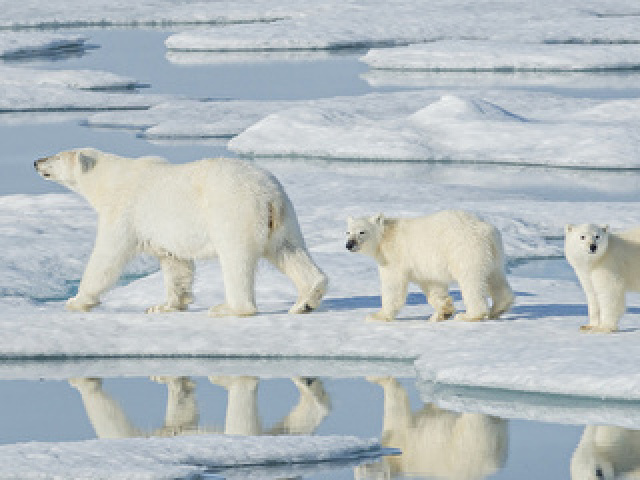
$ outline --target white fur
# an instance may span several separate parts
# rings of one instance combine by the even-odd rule
[[[581,439],[572,457],[570,469],[572,480],[613,480],[617,478],[640,479],[640,431],[630,430],[624,428],[612,426],[586,426]]]
[[[211,315],[250,315],[255,313],[254,277],[258,258],[265,257],[292,280],[298,290],[298,300],[289,312],[300,313],[317,307],[326,290],[327,278],[311,259],[300,231],[294,208],[279,182],[269,173],[246,162],[235,159],[205,159],[187,164],[173,165],[156,157],[126,158],[86,148],[63,152],[37,161],[35,165],[40,175],[59,183],[84,196],[98,213],[99,218],[95,245],[79,287],[78,294],[67,302],[68,309],[86,311],[99,304],[101,294],[116,282],[126,263],[138,252],[150,253],[159,259],[164,274],[167,297],[167,303],[149,308],[147,312],[183,311],[192,300],[194,259],[218,257],[222,267],[226,302],[209,310]]]
[[[208,379],[214,384],[224,387],[228,394],[224,433],[240,435],[295,435],[310,434],[314,432],[330,412],[330,400],[320,379],[307,377],[295,377],[291,379],[298,391],[299,397],[298,402],[283,419],[269,429],[264,429],[258,409],[258,394],[259,378],[248,376],[213,376]]]
[[[587,297],[589,323],[580,329],[595,332],[612,332],[617,330],[619,320],[625,311],[625,292],[630,291],[640,292],[640,228],[617,233],[610,233],[608,227],[589,224],[567,225],[565,229],[565,255],[569,263],[573,267]]]
[[[456,320],[475,321],[487,318],[496,318],[509,309],[513,302],[514,296],[505,276],[505,263],[501,235],[496,228],[467,212],[449,210],[422,217],[401,219],[386,218],[381,214],[368,218],[348,218],[347,248],[373,257],[378,262],[381,285],[382,309],[366,318],[375,321],[391,321],[406,302],[408,282],[416,283],[424,291],[428,302],[435,310],[429,321],[441,321],[451,316],[454,312],[453,302],[448,292],[448,285],[454,282],[458,282],[467,312],[456,315]],[[489,296],[493,301],[490,309],[487,300]]]
[[[388,377],[368,379],[384,388],[384,402],[383,431],[381,437],[381,445],[401,449],[402,455],[384,457],[383,461],[373,467],[378,475],[365,475],[362,468],[358,469],[356,478],[396,478],[408,474],[423,477],[445,479],[480,479],[490,476],[500,470],[506,462],[508,443],[508,421],[484,414],[458,413],[442,409],[433,404],[426,404],[416,412],[411,410],[408,393],[396,379]]]

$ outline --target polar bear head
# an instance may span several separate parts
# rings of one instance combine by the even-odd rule
[[[63,185],[71,189],[75,189],[79,180],[96,166],[98,156],[95,149],[83,148],[68,151],[64,151],[49,157],[39,159],[34,162],[34,167],[39,174],[46,179],[54,181]]]
[[[607,251],[609,236],[609,227],[590,224],[574,225],[568,224],[565,229],[565,250],[568,256],[575,258],[582,258],[588,261],[600,258]]]
[[[352,252],[358,252],[371,255],[374,255],[378,247],[384,231],[385,219],[382,213],[369,217],[351,218],[350,216],[347,220],[347,237],[346,248]]]

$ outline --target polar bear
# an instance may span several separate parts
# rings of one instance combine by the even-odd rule
[[[515,298],[505,276],[505,259],[501,237],[497,229],[468,212],[452,210],[446,210],[426,216],[414,218],[386,218],[381,214],[370,217],[353,218],[349,217],[346,248],[351,251],[371,255],[378,263],[381,283],[382,310],[366,317],[368,321],[392,321],[406,301],[408,282],[417,283],[425,293],[428,303],[436,310],[429,320],[433,322],[445,320],[454,314],[454,305],[447,286],[454,281],[458,283],[466,309],[466,313],[459,313],[454,319],[465,321],[478,321],[487,317],[497,318],[511,307]],[[492,297],[492,306],[488,306],[487,297]]]
[[[147,313],[185,310],[192,301],[192,288],[195,259],[218,257],[221,263],[226,303],[210,308],[209,313],[214,316],[229,315],[249,316],[256,312],[254,285],[255,270],[259,258],[264,257],[292,280],[298,291],[298,298],[289,313],[300,313],[310,311],[317,307],[326,291],[328,279],[313,261],[306,248],[293,206],[280,183],[269,173],[244,161],[228,158],[207,159],[185,164],[173,165],[158,157],[126,158],[89,148],[83,148],[63,152],[35,161],[35,168],[44,178],[55,181],[84,196],[99,215],[95,244],[76,296],[68,300],[67,309],[86,312],[100,303],[100,295],[116,282],[126,263],[138,252],[150,253],[158,258],[164,275],[167,303],[148,308]]]
[[[411,408],[408,393],[398,380],[392,377],[374,377],[367,380],[382,387],[384,396],[383,415],[383,430],[380,442],[382,446],[401,449],[401,455],[387,456],[379,464],[357,469],[357,478],[397,478],[406,475],[444,479],[483,479],[496,473],[504,467],[508,452],[508,424],[507,420],[483,414],[453,412],[438,407],[434,404],[425,404],[415,412]],[[379,475],[363,475],[368,470]]]
[[[618,330],[618,321],[625,311],[625,292],[630,291],[640,292],[640,227],[617,233],[611,233],[608,226],[600,226],[592,224],[572,225],[565,226],[565,255],[569,264],[573,267],[587,297],[588,313],[589,320],[588,325],[582,326],[580,330],[595,332],[612,332]]]
[[[640,431],[611,426],[590,425],[585,427],[582,437],[571,459],[570,470],[572,480],[614,480],[615,478],[640,479]]]

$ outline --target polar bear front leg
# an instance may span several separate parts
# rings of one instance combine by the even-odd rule
[[[428,320],[430,322],[439,322],[449,319],[455,312],[453,301],[448,291],[448,286],[445,284],[425,283],[421,283],[421,287],[427,299],[427,302],[433,307],[435,311]]]
[[[594,332],[608,333],[615,332],[618,328],[618,322],[624,313],[626,308],[625,299],[625,292],[623,280],[610,272],[600,270],[592,272],[592,279],[593,285],[600,311],[600,320],[597,326],[590,328],[589,331]]]
[[[598,327],[600,323],[600,308],[597,295],[590,276],[588,273],[575,271],[587,298],[588,318],[588,324],[580,327],[580,330],[584,331],[588,331]]]
[[[366,317],[366,321],[371,322],[380,322],[378,321],[388,322],[394,320],[398,311],[405,305],[408,285],[408,279],[405,273],[389,266],[379,266],[379,273],[381,284],[381,294],[382,308],[377,312],[370,314]]]
[[[102,220],[99,225],[95,244],[78,289],[77,295],[69,299],[66,304],[67,309],[73,311],[88,311],[100,303],[100,295],[114,284],[118,279],[124,267],[134,253],[135,248],[124,227],[120,228]]]
[[[192,290],[194,271],[194,262],[191,260],[180,259],[173,256],[164,256],[159,258],[164,277],[164,281],[167,298],[166,303],[150,307],[146,311],[146,313],[152,313],[182,311],[187,309],[188,305],[193,301]]]
[[[209,316],[247,316],[254,315],[257,311],[255,303],[255,271],[258,259],[251,249],[238,246],[223,250],[222,248],[219,254],[220,262],[223,275],[226,303],[209,308]]]

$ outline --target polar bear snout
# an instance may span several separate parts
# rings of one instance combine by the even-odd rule
[[[50,177],[51,175],[45,168],[45,163],[50,159],[47,157],[43,158],[41,158],[34,161],[34,167],[38,173],[39,173],[44,177]]]

